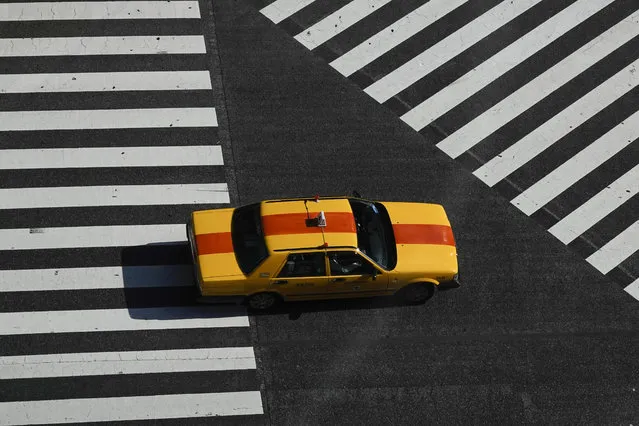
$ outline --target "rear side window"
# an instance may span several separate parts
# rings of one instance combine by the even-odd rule
[[[313,277],[326,276],[325,257],[323,252],[315,252],[313,253],[295,253],[288,256],[286,263],[277,277]]]
[[[260,204],[256,203],[251,205],[240,207],[235,210],[233,214],[231,226],[232,238],[236,259],[240,268],[244,274],[250,274],[268,256],[268,252],[262,231],[260,213]]]

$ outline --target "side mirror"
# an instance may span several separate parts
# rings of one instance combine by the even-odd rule
[[[375,280],[376,280],[376,278],[378,274],[378,270],[375,268],[373,268],[372,275],[372,279]]]
[[[357,190],[353,190],[352,195],[357,198],[362,198],[360,194]]]

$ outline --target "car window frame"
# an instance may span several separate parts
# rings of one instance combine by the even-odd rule
[[[328,258],[325,250],[306,250],[304,251],[292,251],[286,254],[284,260],[277,271],[273,276],[273,279],[285,278],[286,279],[295,279],[300,278],[309,279],[328,278],[327,272],[329,272]],[[285,269],[287,263],[290,256],[295,255],[303,255],[305,254],[320,254],[323,256],[324,264],[324,275],[313,275],[291,276],[280,276],[281,272]]]

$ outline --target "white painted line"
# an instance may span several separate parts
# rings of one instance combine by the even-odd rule
[[[90,422],[109,422],[135,420],[170,419],[197,417],[206,417],[263,414],[260,391],[209,393],[142,396],[130,397],[91,398],[58,400],[0,402],[0,424],[11,425],[52,424]]]
[[[639,12],[635,12],[631,17],[625,19],[595,38],[549,69],[495,105],[437,144],[439,148],[451,157],[456,158],[480,142],[485,138],[587,69],[639,34]]]
[[[211,146],[153,146],[131,147],[64,148],[36,149],[14,149],[2,150],[0,157],[0,170],[34,169],[71,168],[139,167],[199,166],[219,166],[224,164],[221,147],[217,145]]]
[[[364,91],[381,104],[405,89],[496,30],[540,2],[542,0],[519,0],[517,1],[504,1],[444,39],[367,87]]]
[[[229,347],[221,348],[144,351],[107,352],[85,353],[68,353],[45,355],[8,356],[0,357],[0,380],[54,377],[96,376],[102,375],[141,374],[175,372],[204,371],[238,370],[256,369],[253,347]]]
[[[38,74],[0,74],[0,93],[42,93],[65,92],[94,92],[143,91],[194,90],[211,90],[210,76],[208,71],[151,71],[147,72],[66,73]]]
[[[324,43],[347,29],[359,21],[378,10],[392,0],[354,0],[349,3],[295,36],[296,40],[309,49],[313,49]]]
[[[611,3],[616,0],[581,0],[572,4],[508,46],[481,64],[418,105],[403,115],[401,119],[417,131],[422,129],[518,65]]]
[[[549,232],[565,244],[569,244],[572,241],[631,198],[639,192],[639,165],[637,165],[615,181],[561,220],[548,230]]]
[[[469,0],[431,0],[366,40],[330,63],[331,66],[345,76],[349,76],[411,37],[468,1]]]
[[[512,204],[516,205],[524,214],[531,215],[585,176],[630,144],[639,137],[639,111],[638,111],[578,153],[512,200]]]
[[[249,327],[248,318],[244,315],[237,315],[241,313],[238,307],[220,306],[203,306],[170,307],[154,308],[82,310],[64,311],[0,312],[0,335],[11,335],[53,333],[69,333],[119,331],[173,329],[244,327]]]
[[[276,24],[289,17],[300,10],[313,3],[316,0],[276,0],[260,10],[261,13]]]
[[[638,300],[639,300],[639,279],[636,279],[634,282],[627,286],[624,290],[633,297]]]
[[[168,244],[186,241],[185,224],[158,224],[156,225],[130,225],[82,227],[34,228],[0,229],[0,250],[22,250],[68,248],[107,247],[132,246],[156,243],[164,243]]]
[[[473,172],[473,174],[489,186],[493,186],[533,159],[565,136],[569,134],[625,94],[639,85],[639,73],[637,69],[639,60],[617,73],[605,81],[581,98],[512,145]],[[566,170],[562,168],[555,171],[519,196],[517,200],[519,209],[530,215],[568,187],[557,185],[558,174]],[[592,169],[585,170],[582,162],[580,166],[567,173],[578,173],[583,172],[582,177]],[[588,163],[594,168],[601,164],[596,158],[588,158]],[[546,183],[547,179],[553,180],[552,184]]]
[[[25,3],[8,3],[0,4],[0,21],[36,21],[59,20],[98,20],[121,19],[200,19],[199,5],[197,1],[102,1],[95,2],[89,1],[80,2],[47,2]]]
[[[601,248],[586,259],[589,263],[596,267],[602,273],[606,274],[636,252],[639,248],[639,221],[636,221],[622,232]]]
[[[0,39],[0,57],[63,56],[94,55],[125,55],[168,54],[206,54],[206,47],[203,35],[191,35],[177,36],[116,36],[80,37],[28,38]]]
[[[0,270],[0,292],[76,290],[138,288],[159,287],[181,287],[194,285],[193,267],[189,265],[159,265],[157,266],[132,266],[46,269],[8,270]]]
[[[136,128],[202,127],[217,127],[218,123],[215,108],[201,107],[203,108],[162,108],[140,109],[82,110],[18,111],[8,111],[0,112],[0,131],[70,130],[81,129],[113,129]]]
[[[16,188],[0,189],[0,210],[7,209],[50,208],[100,206],[170,205],[189,204],[222,204],[230,202],[227,183],[212,183],[208,184],[141,185],[99,186],[53,187]]]

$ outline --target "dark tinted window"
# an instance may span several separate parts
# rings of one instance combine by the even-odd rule
[[[331,275],[365,275],[373,273],[374,267],[365,258],[354,252],[329,252],[329,262]]]
[[[295,253],[288,256],[286,263],[277,277],[303,277],[326,276],[325,259],[324,253],[319,252],[314,253]]]
[[[376,263],[386,269],[394,269],[396,262],[396,253],[395,242],[391,222],[385,207],[380,203],[376,203],[353,199],[349,200],[357,227],[357,232],[358,248]]]
[[[233,244],[237,261],[240,268],[245,274],[249,274],[268,256],[268,252],[262,231],[260,213],[260,203],[250,205],[241,207],[236,209],[233,214],[231,227]]]

